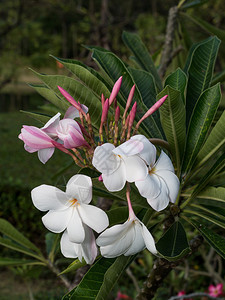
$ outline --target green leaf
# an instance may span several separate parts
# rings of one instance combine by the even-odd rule
[[[41,253],[39,249],[31,242],[21,233],[12,225],[7,221],[1,218],[0,219],[0,232],[5,235],[12,239],[14,241],[27,248],[35,251],[36,252],[40,254]]]
[[[182,225],[179,221],[177,221],[173,223],[173,224],[165,233],[156,244],[156,247],[159,253],[164,257],[169,260],[176,260],[182,257],[187,254],[190,250],[185,231]]]
[[[0,266],[12,266],[29,265],[44,265],[43,263],[33,260],[17,259],[2,257],[0,257]]]
[[[196,197],[199,199],[207,199],[218,202],[222,202],[225,203],[225,188],[221,187],[207,187],[207,188],[200,192]],[[184,193],[183,196],[190,196],[190,194],[188,193]]]
[[[93,53],[92,58],[96,60],[102,69],[112,80],[114,83],[122,74],[123,79],[119,94],[118,93],[117,99],[123,108],[125,108],[127,99],[130,91],[132,87],[135,83],[129,71],[126,67],[124,63],[114,54],[110,52],[106,52],[100,51],[95,49]],[[148,118],[142,122],[140,127],[149,135],[156,138],[163,138],[160,130],[155,124],[151,122],[152,118],[150,119]],[[134,93],[134,98],[133,102],[136,101],[138,106],[138,110],[137,111],[135,120],[138,121],[143,115],[147,110],[147,108],[142,99],[141,94],[137,86]]]
[[[209,1],[210,0],[195,0],[194,1],[190,1],[184,2],[187,4],[180,6],[184,9],[190,8],[201,5]]]
[[[197,211],[189,209],[185,209],[182,211],[186,214],[188,214],[192,216],[195,215],[199,217],[200,219],[204,219],[211,223],[216,225],[224,229],[225,229],[225,225],[224,221],[222,222],[217,220],[216,218],[210,217],[209,216]]]
[[[147,109],[148,109],[153,106],[156,102],[156,92],[155,81],[153,77],[150,73],[143,70],[136,69],[128,67],[131,74],[134,79],[135,83],[141,94],[142,99]],[[154,123],[160,130],[163,135],[163,132],[160,120],[160,115],[158,110],[156,111],[155,111],[153,115],[149,116],[148,120],[153,124]]]
[[[65,270],[64,270],[58,275],[60,275],[71,272],[74,272],[78,269],[86,265],[87,264],[84,260],[81,262],[80,263],[79,259],[74,260]]]
[[[122,207],[120,207],[111,209],[107,211],[107,214],[109,218],[109,222],[110,226],[112,226],[121,223],[125,222],[128,218],[129,213],[128,211],[128,207],[126,206]],[[138,215],[143,209],[143,208],[139,206],[134,205],[132,206],[134,211],[135,215]]]
[[[92,178],[95,178],[100,176],[101,174],[101,173],[88,167],[83,167],[85,168],[81,168],[78,173],[81,174],[86,175]]]
[[[64,59],[51,56],[61,63],[78,78],[91,90],[92,90],[95,95],[100,99],[101,99],[101,94],[104,94],[105,98],[108,98],[110,95],[109,86],[107,89],[107,84],[103,78],[94,70],[90,68],[89,68],[79,61],[72,59]]]
[[[72,78],[61,75],[43,75],[35,72],[38,78],[42,80],[46,86],[47,86],[53,91],[57,94],[60,99],[64,99],[64,98],[57,87],[59,86],[66,90],[75,100],[81,102],[79,103],[84,104],[88,107],[92,122],[93,125],[99,126],[101,117],[100,113],[102,109],[102,107],[100,99],[95,96],[88,88],[81,83],[77,81]]]
[[[7,238],[4,238],[0,237],[0,245],[1,245],[8,248],[18,252],[26,254],[26,255],[34,257],[39,260],[43,260],[42,254],[41,256],[38,252],[38,254],[27,248],[22,246],[21,245],[14,242]]]
[[[202,19],[192,15],[192,16],[188,14],[184,13],[181,15],[185,15],[185,16],[196,24],[198,25],[207,32],[211,34],[216,36],[223,41],[225,41],[225,31],[214,26]]]
[[[192,224],[202,235],[207,241],[216,251],[219,255],[225,259],[225,239],[216,233],[211,230],[207,225],[207,227],[204,225],[195,220],[191,219],[190,221],[189,217],[187,220],[185,217],[185,221],[186,220]]]
[[[204,91],[201,95],[197,102],[192,115],[189,126],[188,131],[184,159],[182,169],[182,173],[185,174],[190,170],[194,163],[195,159],[199,152],[204,142],[209,131],[219,105],[221,97],[220,85],[218,84]]]
[[[64,99],[57,96],[55,92],[47,87],[46,85],[42,84],[28,84],[33,88],[43,97],[57,107],[60,111],[65,112],[68,108],[70,105],[70,104],[64,97]]]
[[[187,77],[185,73],[179,68],[177,70],[172,73],[166,78],[165,82],[165,86],[169,85],[171,87],[175,89],[180,91],[183,101],[185,104],[184,98],[187,81]]]
[[[225,164],[225,153],[223,153],[216,161],[209,170],[202,178],[199,182],[198,184],[191,195],[191,199],[194,199],[206,186],[212,177],[214,175],[218,173],[224,168]]]
[[[123,272],[127,265],[132,259],[132,257],[119,256],[121,257],[111,259],[101,258],[96,262],[86,274],[83,278],[79,285],[62,298],[64,300],[89,300],[93,299],[98,300],[102,300],[106,299],[111,290],[120,276]]]
[[[141,66],[143,70],[150,72],[153,76],[155,80],[157,86],[160,91],[162,88],[162,84],[156,68],[152,59],[146,47],[138,35],[136,34],[123,31],[122,38],[127,47],[131,50],[140,66]]]
[[[168,86],[156,97],[159,99],[165,95],[168,95],[168,97],[164,103],[160,108],[160,117],[161,121],[166,137],[171,149],[171,153],[174,155],[173,157],[176,164],[178,171],[179,175],[181,162],[183,155],[186,135],[185,120],[185,109],[184,104],[181,97],[181,93],[177,90],[174,89]]]
[[[42,125],[46,124],[51,117],[52,116],[50,116],[40,113],[30,112],[21,110],[19,111],[27,115],[33,119],[39,121]]]
[[[208,161],[208,160],[220,150],[224,148],[225,144],[225,133],[224,135],[225,129],[225,112],[223,112],[223,113],[212,130],[210,134],[202,148],[197,156],[196,161],[196,168],[198,168]]]
[[[212,78],[213,71],[220,43],[220,40],[216,37],[211,37],[206,40],[200,43],[193,48],[193,52],[191,56],[190,63],[188,71],[188,76],[187,95],[186,99],[187,115],[187,125],[189,121],[195,104],[202,93],[205,89],[209,88]]]
[[[219,82],[221,83],[225,81],[225,70],[224,70],[220,72],[214,76],[212,80],[211,85],[214,85]]]

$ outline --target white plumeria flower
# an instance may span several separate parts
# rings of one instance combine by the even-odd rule
[[[123,224],[116,225],[111,227],[107,229],[97,238],[96,242],[100,249],[101,255],[107,258],[111,258],[116,257],[123,255],[127,256],[136,254],[146,248],[152,253],[155,254],[157,253],[154,240],[151,234],[146,227],[135,215],[133,211],[130,211],[128,220]]]
[[[85,239],[85,224],[100,234],[109,224],[108,218],[105,212],[99,208],[96,207],[89,204],[92,199],[92,182],[90,177],[83,175],[74,175],[68,182],[66,188],[66,193],[55,187],[47,185],[42,185],[33,189],[31,193],[33,203],[35,207],[42,211],[50,211],[42,217],[43,223],[47,229],[55,233],[59,233],[67,229],[69,240],[74,243],[83,243]]]
[[[144,146],[142,151],[138,155],[144,160],[148,168],[148,176],[142,181],[135,181],[135,185],[136,185],[141,195],[146,198],[151,207],[156,211],[160,211],[164,209],[168,206],[169,202],[175,203],[178,194],[180,183],[178,178],[174,172],[174,168],[170,159],[162,150],[160,157],[156,162],[156,148],[147,138],[142,135],[132,136],[131,140],[138,140],[142,142]]]
[[[144,180],[148,173],[148,169],[144,161],[138,155],[143,149],[143,143],[140,141],[130,140],[126,142],[115,148],[114,144],[106,143],[97,147],[94,152],[92,163],[95,168],[102,173],[102,179],[104,184],[109,191],[117,191],[122,190],[127,180],[129,182],[134,182],[138,180]]]
[[[65,230],[61,238],[60,245],[62,254],[66,257],[69,258],[78,258],[81,263],[83,257],[87,264],[92,264],[94,261],[97,255],[98,251],[96,244],[94,235],[92,229],[90,229],[87,225],[83,224],[84,229],[85,233],[85,238],[83,242],[79,244],[78,243],[74,243],[69,240],[69,238],[67,230]]]

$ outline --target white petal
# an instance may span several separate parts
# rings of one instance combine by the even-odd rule
[[[129,227],[125,229],[122,235],[123,236],[118,237],[116,241],[114,243],[108,244],[110,245],[100,247],[100,249],[102,256],[109,258],[111,258],[119,256],[125,253],[131,246],[134,240],[135,236],[135,232],[134,227],[132,224],[128,223],[129,225]]]
[[[160,193],[161,186],[161,182],[158,176],[157,176],[153,174],[151,175],[147,175],[146,179],[141,181],[136,181],[135,184],[139,191],[140,195],[146,198],[153,198],[157,197]]]
[[[120,238],[127,229],[128,228],[130,223],[127,220],[126,222],[122,224],[118,224],[111,227],[107,229],[102,233],[99,236],[96,241],[98,246],[106,246],[110,244],[113,244],[117,239],[121,239]]]
[[[74,106],[70,106],[67,110],[64,116],[64,119],[71,118],[69,119],[73,119],[79,117],[79,112]]]
[[[148,174],[148,169],[145,162],[139,157],[136,155],[128,157],[123,157],[124,163],[125,163],[126,173],[126,180],[129,182],[133,182],[139,180],[144,180]]]
[[[42,149],[38,150],[38,157],[40,161],[44,164],[51,158],[54,152],[55,148],[53,147],[51,148]]]
[[[48,230],[53,232],[55,233],[59,233],[65,230],[70,220],[72,213],[72,209],[70,208],[65,209],[67,210],[55,211],[50,211],[45,215],[42,217],[42,221],[45,226]]]
[[[169,202],[169,192],[166,184],[162,178],[160,179],[161,183],[161,186],[160,193],[157,197],[153,198],[147,198],[147,200],[150,205],[154,210],[159,211],[163,210],[164,209],[168,206]]]
[[[137,140],[134,140],[130,139],[114,149],[113,152],[114,153],[118,155],[125,156],[129,156],[134,155],[141,152],[143,149],[143,143]]]
[[[173,172],[174,172],[174,168],[172,163],[169,157],[168,157],[162,150],[159,158],[156,163],[154,167],[157,173],[158,170],[167,170]]]
[[[102,232],[109,224],[108,216],[107,215],[104,211],[99,208],[95,206],[84,204],[80,204],[82,205],[78,205],[77,208],[81,217],[83,223],[84,223],[97,232]]]
[[[96,244],[95,239],[93,232],[89,227],[84,224],[85,234],[85,239],[83,243],[81,244],[82,250],[82,254],[84,258],[84,259],[87,263],[88,264],[92,264],[94,261],[97,255],[98,251]]]
[[[78,256],[74,243],[70,242],[67,231],[65,231],[62,236],[61,239],[60,243],[61,251],[64,256],[68,258],[77,258]]]
[[[134,225],[135,233],[135,237],[133,242],[131,246],[128,250],[124,255],[126,256],[133,255],[141,251],[145,248],[145,243],[142,234],[142,225],[140,225],[139,220],[136,219],[134,222],[135,222],[135,227]]]
[[[55,187],[48,185],[42,185],[35,188],[31,191],[31,195],[34,206],[40,210],[40,211],[55,210],[61,210],[66,208],[66,204],[68,199],[65,193],[59,189]]]
[[[122,162],[120,166],[117,170],[110,174],[102,174],[102,176],[103,182],[105,186],[109,191],[113,192],[122,190],[126,182],[126,171],[124,162]]]
[[[116,147],[115,146],[109,143],[106,143],[102,145],[97,147],[94,152],[92,163],[95,168],[102,173],[107,175],[110,174],[116,170],[117,170],[120,165],[121,161],[121,160],[117,155],[113,154],[112,150]]]
[[[57,114],[50,119],[49,120],[41,129],[50,129],[48,130],[54,129],[58,124],[60,119],[60,115],[62,115],[58,112]]]
[[[158,170],[157,173],[157,175],[164,179],[165,182],[168,188],[169,192],[170,201],[173,203],[175,203],[177,196],[179,191],[180,183],[178,178],[173,172],[165,170]]]
[[[143,223],[141,223],[142,225],[142,233],[145,243],[146,247],[151,253],[156,254],[157,254],[157,251],[155,246],[155,242],[151,234]]]
[[[92,183],[91,178],[85,175],[81,175],[77,174],[78,175],[74,175],[68,182],[66,188],[66,194],[70,197],[78,200],[79,203],[84,203],[89,204],[92,199]]]
[[[132,140],[138,140],[142,142],[144,146],[143,150],[139,153],[139,155],[146,163],[147,164],[152,167],[155,163],[156,159],[156,148],[145,136],[141,135],[136,135],[131,137]]]
[[[85,233],[84,229],[80,216],[76,207],[72,207],[74,208],[71,208],[73,212],[69,222],[67,226],[68,236],[69,234],[69,240],[74,243],[81,243],[84,241],[85,237]]]

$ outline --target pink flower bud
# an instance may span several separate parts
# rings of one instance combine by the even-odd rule
[[[105,101],[105,98],[103,94],[101,96],[102,109],[103,109]]]
[[[113,87],[111,94],[109,98],[109,106],[111,105],[113,101],[116,97],[120,89],[122,81],[122,75],[116,82]]]
[[[137,107],[137,102],[135,102],[130,112],[129,127],[130,129],[132,126],[135,118]]]
[[[106,99],[106,100],[103,107],[101,119],[101,123],[102,123],[106,122],[109,108],[109,99]]]
[[[77,102],[69,93],[59,86],[58,87],[58,88],[61,93],[78,111],[83,111],[80,104],[77,103]]]

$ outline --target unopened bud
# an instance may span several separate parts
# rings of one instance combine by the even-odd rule
[[[109,106],[111,105],[113,101],[116,97],[120,89],[122,81],[122,75],[116,82],[113,87],[111,94],[109,98]]]

